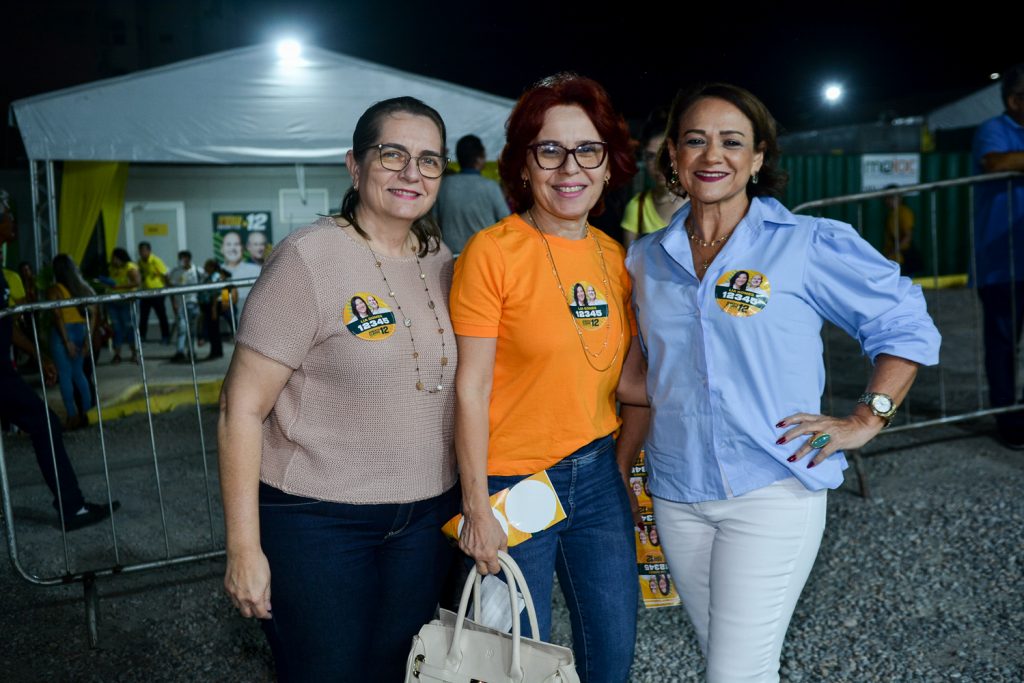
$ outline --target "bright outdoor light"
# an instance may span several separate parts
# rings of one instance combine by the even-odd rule
[[[293,63],[300,61],[301,51],[301,45],[297,40],[291,39],[286,39],[281,41],[277,45],[277,53],[282,62]]]
[[[990,74],[989,78],[992,80],[997,80],[1000,78],[1000,74],[995,72],[994,72]]]
[[[837,84],[830,84],[825,87],[823,92],[825,100],[830,103],[835,103],[840,100],[843,94],[843,90],[841,86]]]

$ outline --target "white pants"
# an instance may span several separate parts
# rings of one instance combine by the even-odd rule
[[[708,683],[766,683],[779,681],[779,661],[784,637],[795,606],[816,557],[825,524],[826,491],[809,491],[793,477],[731,499],[689,504],[654,498],[655,518],[663,549],[679,594],[693,624],[707,662],[706,674]]]

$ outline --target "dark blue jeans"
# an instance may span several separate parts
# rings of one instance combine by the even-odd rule
[[[155,312],[157,316],[160,330],[162,343],[167,344],[170,338],[170,329],[165,304],[165,297],[162,296],[158,297],[148,297],[140,299],[139,330],[140,336],[144,342],[146,339],[149,319],[151,310]]]
[[[1017,365],[1017,348],[1024,320],[1024,282],[1004,283],[982,287],[977,290],[983,307],[984,325],[985,366],[989,388],[990,406],[995,407],[1009,406],[1019,399],[1014,390]],[[1001,429],[1024,430],[1024,413],[1018,412],[996,416]]]
[[[0,371],[0,416],[27,433],[30,437],[40,471],[54,498],[53,505],[58,508],[58,485],[60,490],[59,500],[63,505],[65,519],[75,514],[83,505],[84,501],[77,478],[65,448],[59,420],[53,412],[49,412],[49,431],[47,427],[47,410],[44,403],[34,391],[14,372]],[[51,432],[53,437],[53,450],[50,439]]]
[[[458,511],[457,486],[438,497],[412,503],[359,505],[325,502],[288,494],[260,483],[261,544],[270,564],[272,618],[262,623],[274,655],[279,681],[290,683],[294,681],[401,681],[412,638],[434,615],[441,587],[456,552],[441,532],[441,526]]]
[[[634,651],[638,602],[638,586],[632,517],[626,491],[615,463],[613,438],[599,438],[546,470],[567,514],[566,519],[508,550],[523,571],[536,607],[541,640],[550,639],[553,577],[556,572],[569,610],[577,670],[583,683],[621,683],[628,680]],[[487,483],[491,495],[520,481],[525,476],[490,476]],[[524,609],[522,622],[523,634],[530,633]]]

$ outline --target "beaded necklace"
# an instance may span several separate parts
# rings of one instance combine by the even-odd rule
[[[415,337],[413,333],[413,320],[405,314],[394,290],[390,283],[384,270],[381,258],[376,254],[367,238],[361,234],[357,232],[362,237],[374,260],[377,268],[388,290],[388,295],[394,302],[398,313],[396,317],[401,317],[402,324],[409,333],[412,347],[412,357],[415,361],[415,369],[417,380],[415,387],[418,391],[424,391],[430,394],[438,393],[444,390],[443,380],[448,361],[445,351],[446,346],[444,329],[438,316],[436,306],[426,280],[426,275],[423,271],[419,257],[414,253],[414,257],[427,299],[427,304],[435,319],[437,332],[441,335],[440,373],[437,383],[431,388],[427,388],[422,379],[420,365],[420,355],[417,349]],[[358,227],[355,222],[351,220],[353,227]]]

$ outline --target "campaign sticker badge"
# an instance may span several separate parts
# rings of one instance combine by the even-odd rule
[[[370,341],[380,341],[386,339],[395,333],[396,325],[396,317],[394,312],[382,303],[384,298],[369,292],[357,292],[346,301],[343,313],[343,321],[348,330],[356,337]]]
[[[570,311],[580,326],[585,329],[596,329],[600,327],[607,321],[609,314],[609,306],[603,292],[590,282],[586,281],[578,281],[573,284],[568,303]]]
[[[748,269],[726,271],[715,284],[715,298],[720,307],[729,315],[743,318],[752,316],[760,312],[766,307],[771,295],[771,287],[768,277],[763,273]]]

